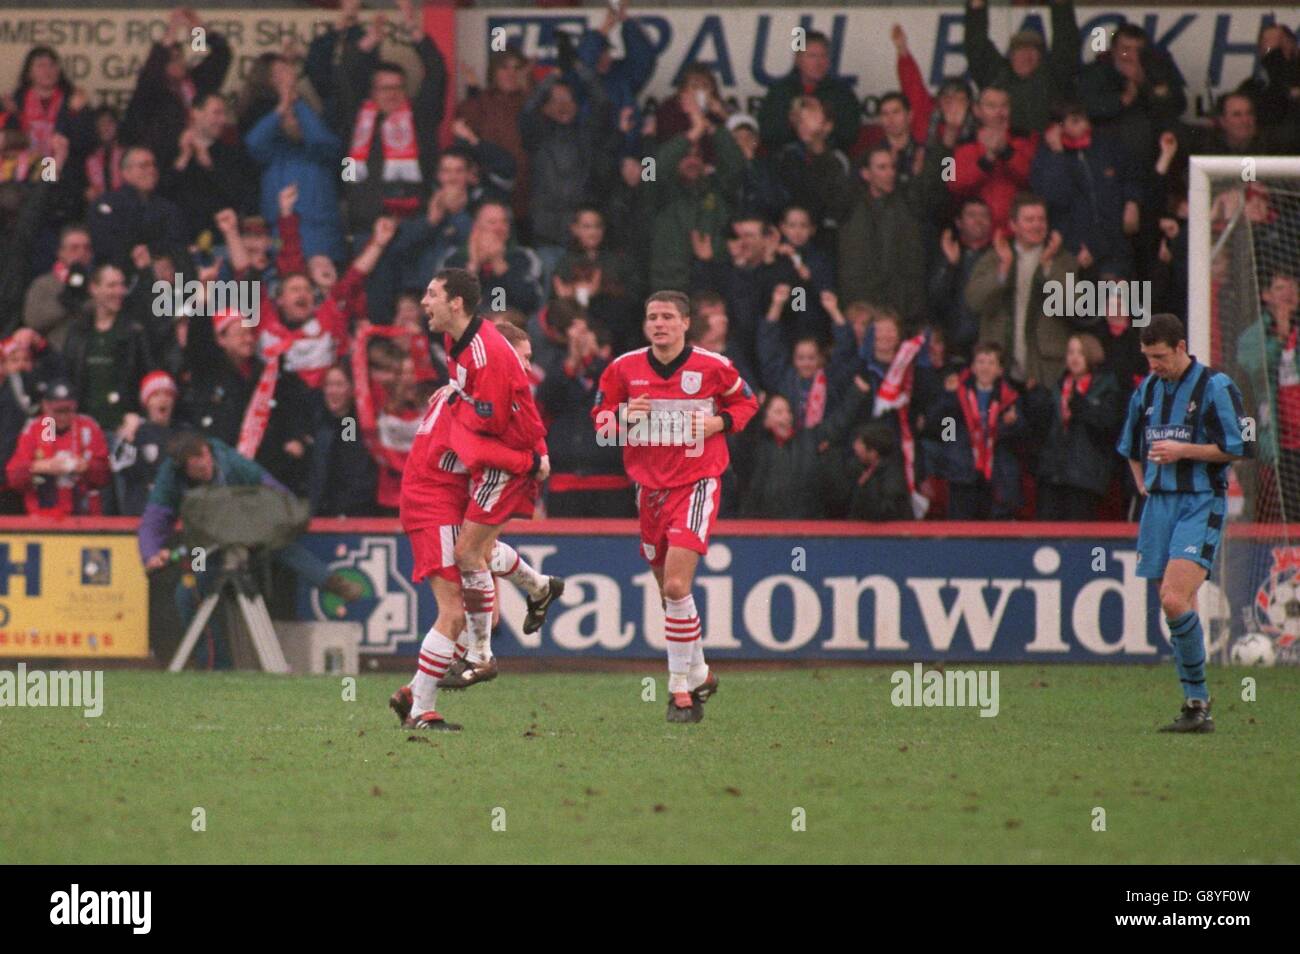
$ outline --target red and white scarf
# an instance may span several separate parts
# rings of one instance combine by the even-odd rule
[[[242,421],[237,449],[240,454],[249,459],[255,458],[268,425],[272,402],[280,374],[280,357],[293,342],[283,340],[263,350],[264,367]]]
[[[804,403],[803,428],[808,429],[814,428],[821,423],[825,413],[827,398],[827,376],[824,369],[818,369],[814,376]]]
[[[85,170],[88,181],[97,197],[107,191],[120,188],[123,182],[121,174],[121,159],[124,151],[120,145],[113,144],[110,151],[107,146],[101,146],[89,155],[85,163]],[[109,178],[105,178],[105,168],[107,164],[109,171]]]
[[[1063,427],[1069,427],[1072,414],[1070,408],[1071,399],[1076,388],[1080,395],[1086,395],[1092,381],[1091,373],[1082,375],[1077,378],[1067,373],[1063,376],[1062,383],[1060,413]]]
[[[903,454],[904,469],[914,514],[919,520],[928,510],[930,501],[917,491],[915,480],[915,440],[907,411],[911,399],[914,380],[914,361],[926,341],[923,333],[901,343],[877,392],[874,402],[872,416],[878,417],[889,411],[898,411],[900,442]]]
[[[975,469],[987,480],[991,480],[997,436],[1002,413],[1016,400],[1016,393],[1000,378],[995,383],[986,416],[981,415],[975,381],[971,372],[969,368],[962,372],[957,394],[970,439]]]
[[[408,104],[400,109],[387,114],[379,132],[384,158],[382,180],[387,183],[421,183],[419,152],[413,114]],[[367,163],[379,109],[373,100],[367,100],[361,107],[356,119],[349,156],[355,163],[357,182],[365,182],[370,174]],[[385,210],[408,214],[418,207],[418,198],[385,200]]]
[[[20,106],[19,120],[21,129],[28,135],[33,149],[41,156],[52,156],[52,138],[56,130],[56,122],[65,98],[63,91],[56,87],[46,102],[42,104],[40,95],[34,87],[29,87]]]

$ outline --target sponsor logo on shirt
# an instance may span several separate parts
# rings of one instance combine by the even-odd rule
[[[1183,424],[1172,424],[1168,425],[1148,425],[1145,430],[1147,443],[1163,440],[1172,440],[1186,442],[1190,442],[1192,437],[1191,428]]]

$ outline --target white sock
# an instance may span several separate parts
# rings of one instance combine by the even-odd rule
[[[455,643],[432,627],[426,634],[417,658],[417,670],[411,685],[413,697],[412,715],[417,716],[436,709],[437,688],[437,680],[443,676],[455,653]]]
[[[532,598],[536,598],[544,593],[548,585],[548,578],[540,573],[523,559],[513,547],[498,540],[494,545],[490,562],[490,569],[493,574],[504,578],[520,587]]]
[[[490,652],[490,636],[495,598],[495,581],[487,569],[466,572],[462,571],[462,596],[466,617],[467,641],[471,651],[475,652],[485,659]]]
[[[667,646],[669,677],[668,692],[673,693],[689,691],[689,675],[694,649],[700,638],[700,626],[692,594],[680,600],[666,600],[665,631]]]
[[[705,660],[701,637],[692,643],[692,654],[689,672],[688,684],[691,690],[699,687],[707,679],[709,670]]]

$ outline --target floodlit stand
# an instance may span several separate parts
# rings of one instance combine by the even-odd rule
[[[260,666],[265,672],[286,673],[290,671],[264,601],[249,571],[248,564],[250,553],[246,546],[230,546],[221,549],[223,564],[216,586],[201,604],[168,668],[169,672],[180,672],[191,656],[205,627],[221,600],[233,598],[248,633]]]

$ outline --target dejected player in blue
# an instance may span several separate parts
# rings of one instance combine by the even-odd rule
[[[1139,532],[1137,573],[1140,577],[1159,580],[1159,598],[1171,633],[1175,660],[1185,699],[1179,717],[1160,731],[1184,733],[1214,732],[1206,680],[1203,629],[1196,607],[1196,593],[1213,566],[1224,530],[1229,463],[1254,455],[1254,426],[1244,415],[1241,392],[1228,376],[1203,365],[1188,353],[1183,323],[1173,314],[1153,315],[1140,335],[1141,348],[1151,372],[1134,393],[1116,450],[1128,460],[1140,493],[1145,497]]]

